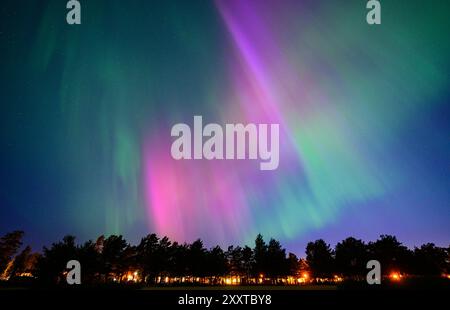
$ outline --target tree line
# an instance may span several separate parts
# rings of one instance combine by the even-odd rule
[[[376,241],[367,243],[361,240],[351,237],[341,241],[333,248],[322,239],[307,244],[304,258],[298,258],[295,254],[286,252],[281,243],[273,238],[266,242],[261,234],[256,237],[253,247],[245,246],[230,246],[225,250],[218,246],[207,249],[200,238],[191,243],[181,244],[166,237],[160,237],[155,234],[149,234],[136,245],[131,245],[120,235],[100,236],[95,242],[91,240],[81,244],[77,244],[74,236],[69,235],[48,247],[44,247],[42,253],[32,253],[30,246],[17,253],[22,246],[23,231],[14,231],[0,238],[0,278],[10,280],[25,276],[32,277],[44,283],[58,283],[63,281],[67,262],[74,259],[79,261],[82,267],[82,283],[104,283],[112,281],[126,281],[131,271],[140,276],[132,278],[148,285],[158,283],[162,277],[190,277],[208,279],[210,284],[219,283],[218,277],[231,276],[239,277],[243,284],[250,279],[262,278],[275,284],[281,277],[300,277],[306,273],[309,279],[340,277],[344,279],[364,280],[367,273],[366,265],[369,260],[376,259],[381,263],[383,275],[395,271],[410,275],[437,276],[450,273],[450,247],[444,248],[428,243],[410,250],[393,236],[383,235]]]

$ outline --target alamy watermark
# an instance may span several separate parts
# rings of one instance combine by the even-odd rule
[[[380,1],[376,0],[369,0],[366,5],[366,8],[370,10],[367,14],[366,16],[366,20],[369,25],[380,25],[381,23],[381,5]]]
[[[381,284],[381,265],[379,261],[377,260],[371,260],[367,262],[366,267],[366,268],[370,269],[366,276],[366,280],[369,285],[377,284]]]
[[[77,25],[81,24],[81,3],[77,0],[69,0],[66,5],[66,7],[69,11],[67,12],[66,17],[67,24],[72,25]],[[369,25],[381,25],[381,5],[380,1],[376,0],[368,0],[366,7],[369,11],[366,16],[366,20]]]
[[[273,170],[278,168],[279,162],[279,124],[256,124],[252,123],[246,124],[225,124],[225,128],[218,124],[214,123],[210,123],[203,127],[203,120],[202,116],[194,116],[193,134],[189,125],[182,123],[175,124],[171,130],[171,136],[176,138],[173,142],[171,148],[171,155],[176,160],[204,159],[211,160],[217,160],[250,159],[252,160],[261,159],[260,170]]]
[[[69,285],[77,284],[81,284],[81,265],[79,261],[77,260],[71,260],[67,262],[66,267],[68,269],[66,277],[66,280]]]
[[[80,24],[81,24],[81,5],[79,1],[75,0],[69,0],[66,5],[66,8],[69,9],[66,16],[66,20],[69,25]]]

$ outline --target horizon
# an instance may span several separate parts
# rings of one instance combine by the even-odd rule
[[[440,248],[450,248],[450,243],[446,244],[439,244],[431,240],[425,241],[419,244],[416,244],[411,246],[406,244],[399,238],[395,235],[386,233],[387,234],[381,234],[374,239],[366,240],[350,235],[334,242],[330,242],[328,239],[320,238],[312,239],[306,242],[302,248],[301,244],[297,246],[298,249],[302,249],[302,251],[293,251],[281,242],[281,246],[286,250],[286,256],[290,253],[294,254],[299,258],[304,259],[307,243],[319,240],[324,240],[333,249],[335,249],[337,244],[348,238],[354,238],[363,242],[367,245],[372,242],[379,240],[381,236],[394,236],[405,247],[412,251],[416,248],[420,248],[420,246],[431,243]],[[115,234],[110,235],[102,234],[94,238],[90,238],[83,240],[72,234],[65,234],[58,238],[46,244],[44,244],[38,248],[33,247],[32,244],[27,242],[27,232],[24,231],[23,243],[20,248],[19,252],[27,246],[30,246],[33,252],[42,254],[43,247],[50,248],[55,243],[61,242],[65,236],[71,236],[75,237],[75,242],[77,246],[80,246],[87,242],[91,241],[95,243],[98,238],[103,237],[107,238]],[[209,250],[217,246],[224,250],[225,250],[230,246],[238,247],[237,246],[243,247],[248,246],[253,249],[254,245],[254,242],[242,244],[243,243],[220,245],[222,244],[206,244],[203,239],[199,237],[192,240],[180,241],[169,238],[169,240],[172,244],[176,242],[181,245],[185,244],[189,245],[198,240],[201,240],[205,248]],[[130,246],[137,246],[141,240],[152,233],[150,232],[140,237],[135,241],[130,241],[126,236],[122,236]],[[265,241],[267,242],[271,239],[280,240],[261,234]],[[168,237],[161,235],[157,235],[158,238]],[[0,237],[5,234],[0,233]],[[11,230],[6,233],[12,232]]]

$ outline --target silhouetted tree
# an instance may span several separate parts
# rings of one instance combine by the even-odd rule
[[[381,235],[379,239],[374,242],[370,242],[368,246],[369,252],[369,258],[378,260],[381,264],[382,274],[388,274],[393,271],[398,271],[403,272],[407,271],[411,269],[412,261],[412,254],[402,243],[397,240],[395,236],[387,235]]]
[[[102,235],[98,237],[95,243],[95,249],[98,253],[102,253],[104,244],[105,237],[106,236]]]
[[[191,273],[195,277],[203,277],[206,273],[204,268],[206,261],[206,249],[204,248],[203,243],[201,239],[198,239],[192,243],[189,247],[188,256],[188,267]]]
[[[104,240],[103,245],[103,249],[101,255],[101,259],[103,268],[103,272],[108,280],[111,277],[117,277],[121,278],[125,273],[128,269],[131,255],[130,247],[126,241],[121,235],[112,235]]]
[[[151,234],[141,239],[140,243],[137,247],[137,259],[138,265],[141,269],[142,274],[143,278],[148,283],[153,283],[156,277],[158,271],[156,267],[157,253],[156,255],[159,239],[156,234]]]
[[[254,264],[254,258],[253,251],[249,246],[245,246],[242,250],[242,261],[244,274],[246,278],[246,280],[251,277],[252,267]]]
[[[445,248],[436,247],[433,243],[428,243],[423,245],[419,248],[414,248],[414,269],[416,274],[425,275],[432,275],[436,276],[446,272],[446,266],[448,265],[448,261],[446,262],[448,254]]]
[[[308,242],[306,249],[306,260],[308,264],[313,277],[317,277],[321,278],[326,277],[330,277],[333,272],[334,264],[333,253],[329,245],[324,240],[320,239],[313,242]]]
[[[341,274],[347,276],[354,278],[363,278],[367,272],[366,266],[368,259],[368,251],[367,247],[363,241],[350,237],[336,244],[335,251],[336,271]]]
[[[235,247],[233,246],[229,246],[228,249],[225,254],[227,259],[228,267],[228,271],[230,275],[244,275],[245,273],[244,267],[243,252],[242,248],[239,246]]]
[[[245,282],[250,278],[253,271],[254,266],[255,262],[253,256],[253,252],[251,248],[246,245],[243,249],[239,246],[235,247],[230,245],[227,251],[226,255],[228,262],[228,274],[233,275],[238,275],[244,278],[243,282]]]
[[[287,274],[293,276],[299,276],[300,274],[300,263],[298,258],[295,254],[291,253],[288,254],[287,262],[287,266],[288,270],[287,269]]]
[[[171,242],[167,236],[164,237],[160,239],[156,249],[154,262],[156,266],[156,270],[157,274],[161,276],[165,276],[168,275],[168,271],[170,270],[169,253],[170,253]]]
[[[93,283],[100,278],[100,273],[102,269],[101,260],[101,255],[98,250],[95,242],[94,244],[90,239],[77,249],[77,257],[82,267],[81,277],[82,279],[82,283]]]
[[[186,244],[179,244],[175,241],[170,248],[170,270],[173,275],[182,277],[184,276],[188,276],[190,272],[189,263],[187,259],[189,256],[189,246]]]
[[[27,261],[31,255],[31,247],[27,246],[23,251],[14,258],[14,261],[9,276],[12,277],[18,276],[20,273],[24,272],[26,267]]]
[[[213,248],[208,252],[207,251],[206,273],[209,277],[226,275],[225,274],[227,271],[227,261],[226,256],[223,250],[218,246],[217,246]]]
[[[450,274],[450,246],[449,246],[445,249],[446,251],[446,257],[444,271],[446,274]]]
[[[132,246],[121,236],[112,235],[107,238],[100,236],[94,244],[91,240],[78,247],[73,236],[65,236],[62,241],[55,243],[49,248],[44,247],[42,256],[31,252],[31,248],[27,247],[18,255],[14,256],[21,244],[22,232],[15,232],[0,238],[1,256],[9,259],[8,275],[17,275],[31,271],[43,282],[52,283],[65,283],[64,274],[67,262],[74,259],[79,260],[82,266],[82,283],[97,283],[109,279],[124,280],[127,272],[138,272],[146,283],[154,283],[156,279],[168,276],[177,277],[190,276],[204,278],[209,277],[212,283],[218,283],[218,276],[230,275],[248,278],[252,275],[259,278],[260,273],[273,280],[290,275],[305,277],[305,271],[313,278],[331,278],[336,271],[343,275],[360,279],[365,277],[366,271],[365,265],[369,259],[378,259],[382,266],[382,272],[386,274],[394,270],[402,272],[431,276],[435,276],[449,272],[450,254],[449,248],[440,248],[431,243],[423,245],[412,252],[393,236],[383,235],[377,240],[366,245],[363,241],[350,237],[338,243],[334,252],[326,242],[321,239],[308,243],[306,250],[306,259],[299,259],[291,252],[286,258],[286,251],[278,240],[272,239],[266,244],[261,234],[256,237],[254,250],[249,247],[230,246],[225,253],[218,245],[208,250],[204,246],[202,240],[198,239],[191,244],[180,244],[170,241],[168,237],[159,238],[156,234],[151,234],[142,239],[137,246]]]
[[[306,274],[309,274],[310,270],[310,268],[306,259],[302,258],[300,258],[298,263],[299,267],[299,272],[302,277]]]
[[[50,248],[43,247],[43,254],[38,260],[37,268],[37,272],[38,278],[42,281],[46,283],[60,283],[63,279],[63,273],[66,268],[66,265],[69,260],[79,259],[75,242],[75,237],[68,235],[63,238],[62,242],[55,243],[54,242]]]
[[[17,252],[22,245],[22,240],[24,233],[23,231],[15,231],[6,234],[0,238],[0,275],[3,273],[8,264]]]
[[[286,251],[282,247],[279,241],[274,239],[270,239],[267,249],[266,255],[265,259],[266,263],[265,273],[274,281],[277,276],[284,276],[288,274],[289,267],[288,262],[286,258]]]
[[[253,270],[253,276],[257,276],[264,273],[266,268],[267,246],[261,234],[258,234],[255,240],[255,246],[253,250],[253,257],[254,261]]]

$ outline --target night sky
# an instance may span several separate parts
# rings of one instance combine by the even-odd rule
[[[333,244],[349,236],[373,241],[381,234],[394,234],[409,247],[431,241],[446,247],[450,240],[450,1],[382,1],[382,25],[370,26],[366,23],[366,0],[330,1],[224,1],[81,1],[82,24],[70,26],[66,23],[66,1],[11,1],[0,2],[0,235],[19,228],[26,232],[25,241],[38,250],[68,234],[74,234],[80,242],[105,234],[123,234],[132,244],[151,231],[181,242],[202,238],[207,246],[251,243],[257,233],[280,240],[288,250],[303,254],[306,242],[321,238]],[[192,125],[194,115],[202,115],[205,123],[280,123],[280,165],[276,171],[260,171],[258,160],[219,160],[174,161],[170,154],[170,127],[182,122]]]

